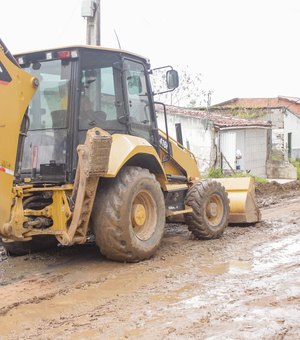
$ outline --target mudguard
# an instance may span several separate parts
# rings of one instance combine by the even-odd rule
[[[139,155],[143,155],[152,157],[156,162],[155,166],[159,168],[159,173],[163,174],[165,178],[166,178],[164,169],[160,159],[155,149],[149,142],[142,138],[134,136],[129,135],[117,134],[112,134],[112,142],[107,173],[104,177],[115,177],[124,164],[135,156]]]

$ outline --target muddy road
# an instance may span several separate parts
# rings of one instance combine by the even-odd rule
[[[60,247],[48,252],[15,258],[9,257],[2,251],[0,266],[0,339],[196,339],[300,339],[300,184],[296,182],[286,186],[274,185],[261,185],[257,192],[263,215],[263,222],[251,227],[229,227],[221,239],[206,241],[195,240],[185,226],[168,225],[160,249],[154,258],[137,264],[114,263],[102,257],[92,242],[86,245],[69,248]]]

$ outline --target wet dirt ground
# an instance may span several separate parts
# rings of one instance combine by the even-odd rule
[[[220,239],[205,241],[195,240],[185,226],[168,225],[160,248],[154,258],[137,264],[125,264],[109,261],[102,257],[93,243],[70,248],[60,247],[47,252],[15,258],[7,256],[0,250],[0,339],[286,339],[300,339],[300,186],[298,181],[287,185],[268,184],[257,186],[258,201],[262,208],[263,222],[253,226],[239,226],[229,227]]]

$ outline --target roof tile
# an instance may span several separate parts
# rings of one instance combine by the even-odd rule
[[[272,125],[268,122],[256,119],[246,119],[240,118],[233,116],[231,112],[231,108],[225,108],[227,109],[220,108],[216,108],[212,107],[208,110],[209,109],[193,109],[185,108],[174,106],[167,106],[167,112],[175,115],[184,116],[188,116],[200,119],[208,119],[213,122],[215,126],[222,128],[229,127],[247,127],[269,127]],[[160,105],[156,107],[158,112],[161,112],[161,107]]]

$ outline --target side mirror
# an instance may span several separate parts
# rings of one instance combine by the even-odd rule
[[[173,70],[168,70],[166,74],[166,78],[167,88],[170,89],[174,89],[178,87],[179,85],[179,78],[178,73],[177,71],[172,69]]]

